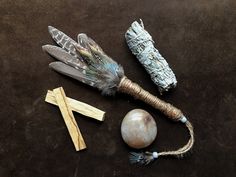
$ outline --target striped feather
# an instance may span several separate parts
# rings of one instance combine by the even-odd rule
[[[78,43],[65,34],[57,29],[51,26],[48,26],[48,30],[55,42],[60,46],[68,52],[73,56],[77,58],[81,58],[77,53],[75,48],[74,46]]]

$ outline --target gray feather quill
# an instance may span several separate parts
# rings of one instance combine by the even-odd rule
[[[102,91],[103,94],[111,95],[115,94],[121,79],[124,75],[124,72],[122,66],[118,65],[115,61],[105,54],[101,47],[94,41],[85,34],[78,34],[78,42],[76,42],[65,34],[54,27],[48,26],[49,32],[55,41],[60,47],[55,46],[51,45],[43,45],[43,50],[47,52],[54,57],[60,61],[58,62],[52,62],[49,66],[53,69],[62,74],[66,75],[82,82],[89,85],[97,88]]]

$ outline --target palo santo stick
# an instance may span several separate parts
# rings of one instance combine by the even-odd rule
[[[61,87],[53,90],[54,95],[61,112],[70,135],[74,144],[76,151],[78,151],[86,148],[86,147],[85,143],[78,126],[74,117],[71,109],[67,101],[65,93],[62,87]]]
[[[66,97],[69,105],[72,110],[73,111],[77,112],[88,117],[93,118],[100,121],[104,121],[105,113],[105,112],[101,110],[87,104],[76,100],[68,97]],[[49,90],[48,91],[45,100],[47,102],[52,104],[57,105],[57,103],[53,92]]]

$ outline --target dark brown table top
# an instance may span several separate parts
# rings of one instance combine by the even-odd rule
[[[0,93],[1,102],[0,121],[0,177],[109,177],[113,176],[132,177],[185,177],[209,177],[234,176],[236,171],[235,139],[236,115],[235,83],[236,49],[236,1],[232,0],[220,1],[195,0],[173,1],[156,0],[144,1],[131,0],[127,1],[96,0],[64,0],[60,1],[48,0],[25,0],[17,1],[1,0],[0,5],[0,74],[1,78]],[[168,120],[159,112],[144,104],[125,95],[119,94],[114,97],[103,97],[98,91],[50,70],[47,65],[54,59],[41,50],[41,45],[54,43],[47,32],[47,25],[53,25],[75,38],[79,32],[84,32],[93,37],[109,55],[122,64],[128,77],[152,93],[159,95],[156,87],[152,82],[149,76],[128,49],[124,39],[124,33],[133,21],[143,18],[146,29],[151,33],[161,54],[166,58],[177,77],[178,85],[176,89],[160,97],[183,110],[195,126],[196,142],[191,154],[181,160],[173,158],[161,158],[149,166],[145,167],[137,167],[129,164],[127,155],[130,149],[123,143],[120,134],[120,124],[125,114],[132,109],[137,108],[145,109],[153,115],[158,125],[158,135],[156,140],[150,148],[158,151],[175,149],[185,144],[188,138],[186,129],[180,124],[173,123]],[[76,153],[58,108],[44,102],[44,98],[47,90],[63,86],[68,96],[95,106],[107,112],[105,122],[99,123],[76,113],[75,116],[88,147],[85,151]]]

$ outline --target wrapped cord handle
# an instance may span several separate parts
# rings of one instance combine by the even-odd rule
[[[131,81],[131,80],[124,76],[121,80],[119,85],[118,87],[118,91],[129,94],[135,98],[145,102],[146,103],[159,110],[169,118],[174,121],[179,121],[185,124],[189,132],[190,136],[189,140],[186,145],[179,149],[174,151],[154,152],[136,153],[132,152],[130,156],[130,159],[131,163],[147,164],[149,163],[160,156],[167,156],[171,155],[172,156],[181,157],[191,149],[194,143],[194,136],[193,127],[192,125],[183,114],[179,109],[168,103],[158,98],[151,94],[147,91],[143,89],[137,84]]]

